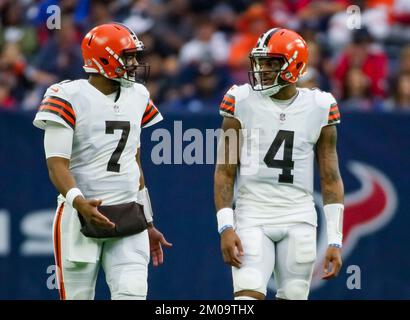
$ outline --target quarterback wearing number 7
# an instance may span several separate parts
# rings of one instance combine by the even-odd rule
[[[344,189],[339,170],[336,146],[337,135],[336,126],[340,121],[338,106],[333,96],[318,89],[303,89],[295,87],[297,80],[306,70],[308,59],[308,50],[305,40],[298,34],[288,29],[274,28],[262,34],[250,54],[251,70],[249,74],[250,84],[234,86],[226,93],[220,106],[220,114],[224,117],[222,127],[224,134],[218,149],[218,161],[215,171],[214,194],[223,260],[232,267],[233,286],[235,299],[265,299],[269,280],[273,273],[277,290],[276,299],[307,299],[316,256],[316,237],[317,215],[313,199],[313,170],[315,157],[319,166],[322,196],[327,225],[328,248],[323,266],[323,279],[331,279],[337,276],[342,264],[341,256],[344,201]]]
[[[54,224],[53,235],[60,299],[93,299],[99,267],[103,267],[112,299],[145,299],[147,294],[147,274],[150,255],[155,267],[163,263],[163,247],[172,246],[154,226],[151,204],[140,161],[140,139],[141,129],[159,122],[163,118],[152,101],[144,84],[149,73],[149,66],[141,62],[141,55],[145,46],[127,26],[116,23],[109,23],[95,27],[84,37],[81,47],[84,60],[84,69],[89,76],[88,80],[63,81],[48,88],[34,120],[34,125],[45,130],[44,145],[50,179],[60,194]]]

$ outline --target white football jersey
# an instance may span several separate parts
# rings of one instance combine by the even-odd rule
[[[76,181],[78,187],[87,198],[103,199],[103,205],[116,204],[136,201],[139,187],[140,172],[135,157],[140,144],[141,128],[149,126],[161,121],[162,117],[150,98],[147,90],[142,84],[136,84],[130,88],[121,88],[118,100],[114,102],[84,79],[72,81],[66,81],[50,86],[46,92],[34,120],[33,125],[45,130],[46,121],[52,121],[63,125],[74,130],[72,152],[70,162],[70,170]]]
[[[243,130],[241,136],[240,164],[236,184],[235,204],[238,219],[250,218],[265,223],[283,224],[301,222],[307,222],[316,226],[317,217],[314,209],[313,194],[313,185],[314,149],[323,127],[330,124],[340,123],[340,114],[334,97],[329,93],[316,89],[297,89],[298,94],[291,104],[285,107],[278,105],[271,98],[253,90],[249,84],[238,86],[233,86],[226,94],[220,106],[220,115],[238,119]]]

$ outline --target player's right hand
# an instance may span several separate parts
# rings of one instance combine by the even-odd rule
[[[237,268],[241,267],[240,257],[244,255],[243,249],[240,238],[238,236],[232,228],[228,228],[221,233],[221,248],[224,262],[228,264]]]
[[[79,196],[74,199],[73,203],[74,207],[82,216],[87,222],[95,225],[102,228],[109,229],[114,228],[115,224],[102,214],[98,211],[97,207],[101,205],[102,200],[90,199],[85,199]]]

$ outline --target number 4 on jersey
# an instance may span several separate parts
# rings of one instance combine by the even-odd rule
[[[267,153],[264,158],[264,161],[269,168],[278,168],[283,170],[279,177],[278,181],[282,183],[293,183],[293,176],[290,171],[294,169],[294,161],[292,160],[294,139],[294,131],[279,130]],[[283,160],[278,160],[274,159],[283,142],[285,143],[284,148]]]

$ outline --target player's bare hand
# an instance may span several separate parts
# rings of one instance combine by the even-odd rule
[[[164,260],[162,246],[166,248],[168,248],[172,247],[172,243],[169,243],[165,238],[163,234],[152,225],[148,227],[148,231],[150,247],[150,251],[154,267],[155,266],[156,267],[162,264]]]
[[[73,203],[74,206],[77,210],[87,222],[95,225],[101,228],[110,229],[115,227],[115,224],[109,220],[109,219],[99,212],[97,207],[101,205],[102,201],[94,199],[85,199],[81,197],[76,197]]]
[[[240,239],[232,228],[228,228],[222,232],[221,237],[221,249],[223,257],[224,262],[232,266],[239,268],[241,267],[240,257],[244,255],[242,244]]]
[[[337,277],[342,266],[341,250],[340,248],[332,247],[328,247],[326,253],[324,264],[324,274],[321,279],[328,280],[332,279],[336,277]]]

